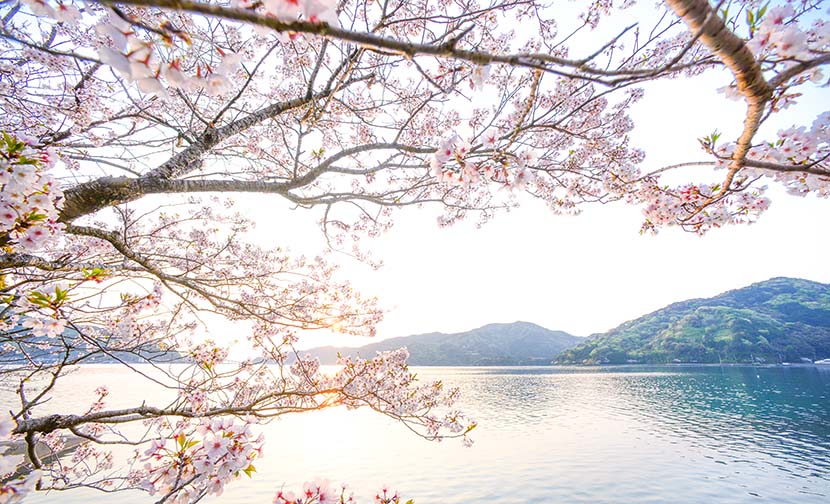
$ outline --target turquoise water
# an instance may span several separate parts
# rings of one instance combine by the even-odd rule
[[[499,438],[510,467],[509,495],[490,493],[495,502],[612,502],[624,503],[660,502],[828,502],[830,494],[830,369],[811,368],[693,367],[579,369],[494,369],[462,373],[472,408],[481,411],[482,438]],[[497,472],[497,465],[490,464],[488,472]]]
[[[351,483],[359,500],[368,503],[379,484],[389,484],[420,504],[507,503],[751,503],[830,503],[830,367],[681,367],[531,368],[418,368],[422,378],[439,378],[462,389],[462,406],[480,422],[472,449],[455,442],[431,443],[416,437],[399,424],[370,412],[335,410],[286,417],[266,427],[268,443],[256,477],[234,483],[217,502],[239,503],[270,502],[277,487],[296,488],[305,480],[322,477]],[[112,496],[93,494],[52,494],[36,500],[68,502],[110,501]],[[85,370],[73,376],[75,391],[92,386],[105,368]],[[151,502],[144,496],[126,494],[119,499],[125,502]]]

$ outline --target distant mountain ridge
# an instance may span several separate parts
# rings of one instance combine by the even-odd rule
[[[516,322],[504,324],[491,324],[465,332],[450,334],[436,332],[389,339],[356,348],[319,347],[307,352],[319,358],[323,364],[330,364],[336,361],[338,353],[366,358],[372,358],[376,352],[397,349],[406,346],[410,354],[409,364],[413,365],[438,366],[526,365],[549,365],[562,350],[582,342],[585,338],[574,336],[562,331],[553,331],[528,322]]]
[[[407,347],[410,353],[409,364],[424,366],[494,366],[572,364],[758,363],[803,362],[830,358],[830,285],[795,278],[774,278],[709,298],[681,301],[620,325],[612,330],[585,338],[547,329],[529,322],[497,323],[464,332],[449,334],[436,332],[388,339],[357,348],[318,347],[307,351],[325,364],[335,363],[338,354],[371,358],[378,352]],[[62,347],[53,347],[48,338],[28,335],[22,328],[0,334],[0,346],[4,346],[3,365],[23,365],[30,359],[45,363],[55,362],[62,354]],[[85,359],[84,363],[107,362],[181,361],[184,357],[177,352],[148,345],[139,350],[138,354],[111,349]],[[30,347],[27,358],[16,346],[24,343]],[[76,334],[68,330],[63,338],[77,338]]]
[[[722,362],[803,362],[830,357],[830,285],[794,278],[774,278],[710,298],[682,301],[623,324],[605,333],[593,335],[581,344],[562,352],[555,361],[560,364],[676,363],[681,362],[715,363]]]
[[[804,362],[830,358],[830,285],[795,278],[775,278],[708,298],[694,299],[674,303],[654,312],[624,323],[610,331],[583,338],[560,331],[552,331],[531,323],[493,324],[457,334],[432,333],[389,339],[358,348],[321,347],[308,351],[325,363],[335,363],[338,353],[369,358],[377,352],[407,347],[410,352],[410,364],[456,366],[498,365],[599,364],[732,363],[757,363]]]

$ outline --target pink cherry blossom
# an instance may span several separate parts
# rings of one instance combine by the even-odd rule
[[[381,353],[370,359],[341,358],[339,371],[325,374],[317,360],[297,354],[298,337],[315,330],[372,336],[384,312],[377,298],[356,291],[324,254],[303,256],[274,241],[259,247],[256,220],[270,218],[266,205],[245,216],[228,196],[261,193],[293,207],[318,209],[326,245],[371,263],[365,237],[375,237],[393,225],[396,208],[437,204],[442,226],[472,217],[484,223],[504,208],[534,197],[558,213],[577,213],[582,205],[616,200],[642,209],[645,233],[674,225],[699,234],[727,225],[756,222],[770,205],[768,186],[778,186],[792,195],[830,197],[830,111],[790,126],[770,127],[780,110],[803,108],[802,97],[818,91],[827,74],[830,24],[811,4],[773,0],[766,14],[757,2],[733,2],[728,20],[702,0],[675,2],[709,12],[709,22],[732,37],[726,46],[701,38],[688,15],[657,15],[655,23],[605,40],[592,30],[616,19],[617,5],[604,1],[575,5],[576,24],[566,30],[564,14],[542,2],[399,2],[283,0],[196,3],[190,11],[155,6],[151,1],[110,7],[95,0],[27,0],[5,4],[0,126],[0,223],[5,301],[0,326],[7,333],[0,362],[32,374],[14,404],[15,428],[60,452],[73,429],[90,438],[59,463],[0,487],[0,499],[20,499],[39,482],[43,490],[85,485],[109,491],[113,480],[173,502],[198,501],[255,472],[258,459],[268,454],[257,423],[289,413],[339,406],[366,408],[395,419],[427,439],[457,438],[469,446],[475,421],[456,409],[457,391],[439,382],[421,382],[408,370],[406,350]],[[672,166],[655,166],[636,145],[631,111],[656,80],[696,76],[710,72],[725,95],[752,105],[730,134],[701,133],[700,146],[715,177],[671,178]],[[108,391],[100,388],[77,423],[44,430],[49,394],[35,405],[24,404],[39,379],[63,381],[67,368],[102,354],[131,356],[152,366],[176,355],[183,369],[163,376],[175,392],[170,402],[149,398],[126,414],[107,403]],[[275,503],[354,502],[345,489],[321,480],[276,495]],[[230,340],[210,341],[203,334],[215,316],[250,329],[239,335],[254,355],[240,364],[229,360]],[[106,439],[135,448],[133,459],[114,464]],[[754,56],[753,65],[730,64],[731,47]],[[37,361],[45,350],[68,356],[67,366]],[[377,493],[377,502],[400,502],[400,495],[386,487]],[[755,96],[745,83],[763,81],[769,89]],[[11,362],[9,348],[30,357]],[[0,458],[5,469],[19,461]]]
[[[326,23],[332,26],[338,26],[338,20],[336,11],[338,4],[337,0],[302,0],[303,10],[303,16],[309,21],[313,23]]]
[[[501,134],[498,129],[492,129],[485,134],[482,141],[484,147],[489,149],[493,149],[498,141]]]
[[[69,24],[74,26],[77,25],[81,17],[81,12],[73,5],[69,3],[58,2],[58,4],[54,12],[55,19]]]
[[[471,83],[473,88],[479,90],[483,88],[485,83],[489,77],[490,72],[490,68],[489,64],[484,66],[477,66],[473,69],[471,79]]]

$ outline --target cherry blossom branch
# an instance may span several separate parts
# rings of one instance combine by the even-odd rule
[[[809,61],[799,61],[777,74],[769,80],[768,85],[774,89],[785,84],[788,80],[813,68],[830,63],[830,53],[817,55]]]
[[[811,163],[803,164],[783,164],[757,160],[747,159],[743,162],[743,166],[755,168],[759,168],[776,172],[793,173],[791,172],[806,173],[822,176],[830,177],[830,166],[821,166],[823,162],[827,160],[828,156]]]
[[[0,270],[25,267],[32,267],[47,271],[56,271],[63,270],[69,263],[69,258],[63,261],[50,261],[34,255],[21,253],[13,253],[9,254],[0,254]],[[85,267],[85,266],[73,264],[73,267]]]
[[[482,66],[495,63],[543,71],[566,77],[583,79],[606,85],[615,85],[620,81],[605,81],[602,77],[654,77],[663,73],[676,72],[698,64],[666,66],[659,69],[624,69],[610,70],[594,67],[589,64],[602,50],[597,51],[582,59],[569,59],[542,53],[495,54],[489,52],[461,49],[458,44],[467,31],[440,44],[419,43],[395,39],[364,32],[351,31],[323,23],[318,23],[301,20],[288,22],[272,17],[263,16],[252,11],[187,0],[123,0],[112,4],[119,4],[179,10],[249,23],[269,28],[279,33],[304,33],[353,43],[371,50],[389,52],[411,58],[418,56],[431,56],[456,59]],[[561,68],[574,69],[574,73],[564,72]]]
[[[665,0],[680,18],[684,20],[693,32],[700,32],[700,39],[732,72],[735,77],[739,91],[747,103],[748,107],[744,124],[744,129],[738,140],[737,147],[733,155],[730,171],[731,175],[727,178],[730,182],[749,151],[753,137],[757,131],[766,103],[771,99],[773,87],[765,80],[760,66],[744,41],[727,28],[723,21],[712,8],[707,0]],[[723,186],[728,189],[730,183]]]
[[[84,215],[90,214],[107,207],[132,201],[147,194],[141,191],[142,186],[151,186],[161,180],[177,178],[202,166],[203,158],[211,149],[224,140],[238,134],[255,125],[291,110],[307,105],[313,101],[326,97],[332,91],[328,90],[307,98],[303,97],[273,104],[247,116],[220,128],[208,127],[186,148],[153,170],[137,179],[105,177],[74,186],[65,192],[65,202],[60,213],[60,222],[70,222]],[[347,81],[345,85],[370,79],[372,75],[369,75]]]
[[[696,205],[695,209],[682,219],[688,223],[707,207],[724,199],[729,193],[734,191],[733,184],[736,175],[747,163],[747,157],[752,147],[752,142],[764,117],[765,108],[772,98],[774,89],[794,76],[817,65],[830,61],[830,55],[825,55],[810,62],[801,63],[780,74],[768,82],[764,77],[761,66],[747,45],[745,41],[730,31],[707,0],[665,0],[675,12],[692,30],[700,33],[700,39],[731,71],[735,78],[737,90],[747,103],[747,110],[744,120],[743,130],[736,143],[731,156],[726,177],[718,192]]]

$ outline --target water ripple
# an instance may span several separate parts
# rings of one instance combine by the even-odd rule
[[[480,421],[474,448],[466,449],[453,442],[434,444],[415,437],[393,421],[368,412],[329,411],[285,418],[266,427],[269,442],[255,478],[229,486],[220,501],[224,503],[267,502],[278,487],[297,488],[304,480],[320,476],[351,482],[362,502],[371,502],[371,493],[379,483],[389,482],[420,504],[612,503],[616,504],[671,503],[830,503],[830,370],[796,366],[789,368],[721,367],[522,368],[418,368],[421,378],[439,378],[462,391],[463,407]],[[59,496],[62,503],[91,502],[68,494]]]

